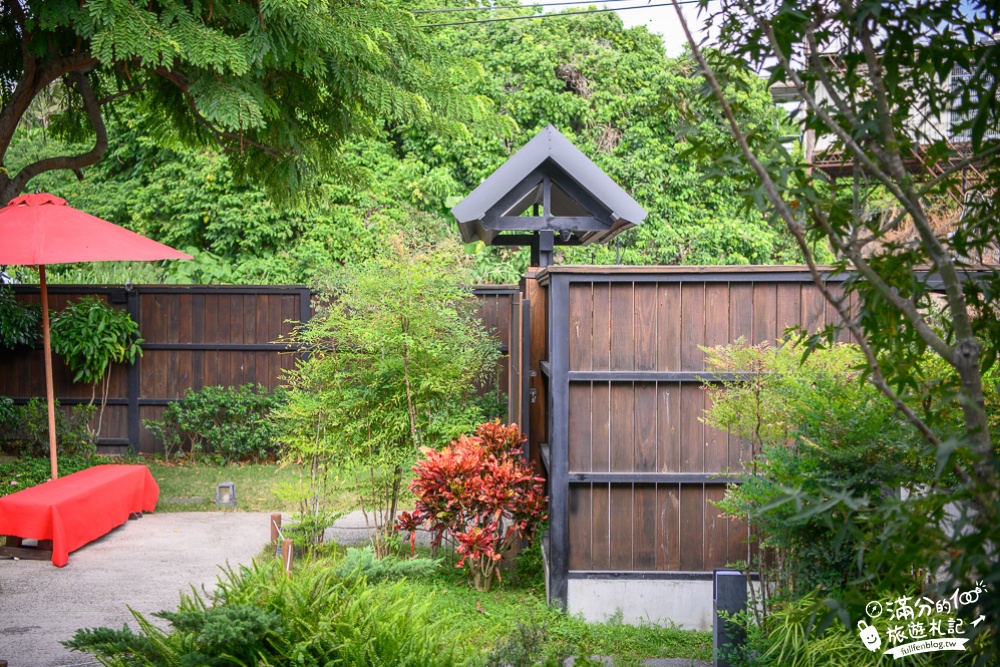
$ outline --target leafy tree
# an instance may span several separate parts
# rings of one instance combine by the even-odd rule
[[[860,342],[869,379],[923,437],[939,467],[959,480],[951,485],[945,479],[882,516],[883,546],[865,555],[902,569],[919,566],[930,573],[945,565],[951,572],[950,587],[983,580],[994,591],[1000,576],[995,557],[1000,511],[998,462],[985,404],[983,375],[996,361],[1000,335],[994,300],[1000,291],[1000,271],[974,265],[995,246],[998,229],[994,197],[1000,177],[998,119],[1000,108],[996,75],[1000,44],[984,38],[998,32],[997,7],[982,2],[926,1],[887,3],[783,0],[763,5],[743,0],[724,0],[708,15],[723,55],[770,72],[769,82],[789,85],[801,99],[801,126],[854,174],[846,184],[777,145],[765,156],[748,141],[752,132],[739,121],[740,101],[728,94],[717,60],[688,40],[740,150],[728,159],[741,159],[757,184],[757,200],[792,233],[822,292]],[[855,271],[844,292],[857,295],[857,306],[824,285],[811,247],[820,241],[829,245],[837,259],[836,269]],[[991,592],[967,613],[985,613],[994,642],[1000,642],[996,624],[1000,596]],[[961,216],[943,224],[932,215],[940,196],[955,197],[961,205]],[[924,369],[927,354],[940,358],[947,370],[940,378],[928,378]],[[874,194],[889,200],[892,209],[872,210]],[[957,436],[950,416],[957,411],[963,417]]]
[[[492,124],[485,98],[457,93],[454,85],[476,71],[435,47],[405,8],[376,0],[250,3],[234,0],[141,2],[137,0],[13,0],[0,6],[0,106],[0,205],[21,193],[34,176],[57,169],[77,172],[104,158],[109,146],[106,117],[126,101],[149,121],[149,134],[159,140],[214,148],[225,154],[236,182],[261,182],[269,193],[286,201],[313,192],[316,173],[345,172],[337,150],[348,137],[377,133],[384,124],[425,124],[445,132],[465,133],[465,122]],[[88,144],[77,151],[35,156],[24,164],[9,164],[7,154],[17,131],[41,127],[55,136]]]
[[[432,242],[457,235],[448,208],[466,195],[543,126],[552,121],[651,212],[644,226],[626,233],[614,247],[595,246],[565,250],[557,258],[567,262],[737,264],[800,261],[789,232],[745,205],[739,171],[732,162],[691,155],[683,130],[691,125],[718,144],[720,154],[734,147],[716,110],[702,98],[692,57],[666,58],[659,39],[644,28],[627,29],[612,15],[536,19],[498,24],[427,29],[422,34],[441,52],[481,66],[483,75],[466,81],[458,94],[488,98],[500,120],[468,124],[468,133],[443,133],[427,123],[399,123],[341,144],[338,161],[351,180],[320,174],[316,189],[324,205],[285,211],[268,191],[242,180],[226,159],[204,148],[184,146],[163,137],[162,122],[128,97],[116,102],[115,115],[108,118],[109,156],[89,170],[80,183],[68,171],[40,177],[33,182],[58,193],[81,208],[186,250],[197,259],[169,267],[171,282],[310,282],[320,269],[333,262],[350,264],[370,259],[397,232]],[[773,105],[764,84],[746,74],[729,87],[747,105],[743,118],[757,128],[763,142],[786,134],[784,112]],[[527,252],[479,245],[468,247],[476,282],[516,282],[527,265]],[[17,135],[8,152],[8,166],[27,164],[53,152],[84,152],[88,145],[67,144],[38,121]],[[88,266],[55,270],[53,279],[77,281],[92,276],[121,283],[122,271],[115,267]],[[132,268],[139,280],[156,281],[161,277]],[[531,8],[516,8],[498,13],[530,15]]]
[[[287,377],[292,388],[281,419],[290,456],[312,462],[313,478],[321,483],[329,469],[342,472],[354,480],[367,518],[374,522],[374,546],[379,555],[385,555],[402,488],[403,472],[412,464],[420,447],[445,443],[483,420],[473,401],[475,383],[494,368],[499,348],[475,316],[476,299],[462,283],[462,271],[448,257],[429,248],[408,248],[401,243],[378,259],[330,275],[316,314],[293,338],[310,353]]]
[[[443,46],[483,64],[487,77],[473,89],[489,96],[501,112],[510,116],[520,129],[516,139],[476,131],[467,137],[446,138],[417,128],[400,136],[400,149],[433,167],[445,166],[459,184],[458,197],[466,195],[548,123],[552,123],[650,212],[645,223],[622,236],[619,248],[599,246],[563,250],[565,262],[645,264],[761,264],[800,261],[788,231],[745,206],[738,166],[706,156],[692,156],[683,129],[692,127],[702,136],[710,135],[727,150],[735,147],[716,109],[703,98],[694,60],[688,55],[666,58],[660,38],[641,27],[626,29],[616,15],[609,13],[439,28],[435,39]],[[784,111],[772,103],[768,90],[757,78],[733,67],[734,80],[728,90],[744,102],[741,119],[755,127],[761,142],[778,140],[786,132]],[[524,253],[496,248],[488,251],[503,259],[506,271],[482,249],[476,250],[480,274],[501,273],[506,281],[517,280],[528,261]],[[510,10],[512,14],[529,15],[534,9]],[[721,177],[714,182],[707,178],[711,173]]]

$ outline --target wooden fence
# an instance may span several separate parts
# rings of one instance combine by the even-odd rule
[[[812,331],[840,319],[802,269],[728,267],[700,270],[693,267],[557,267],[540,274],[539,283],[547,292],[548,360],[541,363],[548,396],[547,444],[542,446],[550,493],[550,588],[552,597],[566,601],[567,579],[629,578],[710,578],[712,569],[747,558],[746,525],[729,521],[712,502],[722,499],[727,482],[737,482],[749,455],[746,444],[736,437],[705,425],[702,419],[711,398],[703,387],[703,378],[725,379],[706,372],[703,348],[729,343],[743,336],[749,343],[774,342],[786,328],[801,325]]]
[[[273,388],[280,383],[282,371],[294,367],[296,352],[278,341],[311,316],[310,290],[303,286],[274,287],[182,286],[137,286],[131,289],[106,287],[50,285],[50,310],[57,311],[69,301],[95,294],[114,306],[126,309],[138,324],[144,341],[142,357],[132,366],[117,366],[111,370],[109,397],[99,439],[101,451],[112,452],[131,446],[141,453],[162,452],[162,444],[140,424],[143,419],[157,419],[170,403],[183,397],[187,390],[213,385],[236,386],[252,382]],[[20,404],[45,395],[43,357],[40,349],[0,352],[0,395],[9,396]],[[509,343],[509,301],[516,287],[484,287],[475,291],[483,303],[479,313],[488,329],[497,330],[504,354]],[[57,358],[54,365],[55,394],[63,407],[90,402],[91,387],[72,383],[72,373]],[[39,302],[38,287],[15,286],[16,294],[26,302]],[[504,355],[499,371],[504,391],[507,383],[507,363]]]

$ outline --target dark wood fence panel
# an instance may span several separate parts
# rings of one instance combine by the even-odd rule
[[[111,371],[107,405],[99,436],[101,449],[114,452],[130,445],[143,453],[162,452],[162,444],[140,424],[144,419],[158,419],[169,403],[184,397],[187,391],[215,385],[232,386],[254,383],[272,389],[281,383],[284,371],[293,368],[298,354],[281,341],[300,323],[311,317],[310,290],[303,286],[276,287],[180,286],[137,286],[126,292],[125,288],[57,285],[49,287],[51,312],[59,312],[69,301],[94,294],[117,308],[126,309],[138,323],[143,341],[143,355],[132,367],[116,366]],[[45,395],[43,355],[41,349],[0,352],[0,395],[12,397],[19,404]],[[500,337],[502,356],[498,369],[504,391],[507,386],[511,298],[519,293],[512,287],[486,287],[475,290],[483,305],[480,311],[487,328]],[[71,371],[56,357],[54,365],[55,395],[64,408],[91,401],[91,386],[73,383]],[[20,300],[37,303],[39,299],[37,286],[15,286]]]
[[[733,531],[729,521],[713,503],[723,499],[726,485],[709,483],[595,483],[570,484],[569,491],[569,569],[577,571],[676,571],[705,572],[739,559],[745,550],[746,531]]]
[[[656,572],[658,576],[709,576],[710,570],[747,557],[746,526],[730,520],[714,505],[723,498],[727,483],[738,483],[749,455],[747,444],[728,432],[710,427],[702,421],[712,399],[704,384],[719,379],[706,364],[705,348],[729,344],[741,338],[751,344],[778,344],[788,328],[802,326],[813,331],[840,320],[802,269],[644,267],[634,270],[623,267],[561,267],[549,270],[542,281],[548,303],[549,360],[545,364],[551,397],[548,417],[552,587],[554,597],[565,599],[566,579]],[[827,284],[838,292],[840,278]]]
[[[501,357],[498,362],[496,380],[492,383],[478,387],[480,393],[495,391],[507,393],[508,404],[510,397],[510,353],[512,342],[512,319],[511,310],[514,299],[520,300],[520,292],[517,286],[478,286],[473,290],[480,302],[477,315],[483,322],[486,331],[496,336],[499,340]]]

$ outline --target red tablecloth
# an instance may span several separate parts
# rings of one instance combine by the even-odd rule
[[[159,496],[159,488],[146,465],[100,465],[0,498],[0,534],[40,540],[53,540],[52,563],[60,568],[67,563],[69,553],[81,547],[127,521],[131,513],[154,510]]]

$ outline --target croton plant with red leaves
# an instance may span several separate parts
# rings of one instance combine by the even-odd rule
[[[446,533],[454,539],[460,559],[456,566],[465,567],[476,590],[488,591],[493,579],[500,580],[499,564],[502,557],[519,539],[533,539],[536,527],[547,517],[543,478],[535,476],[521,457],[520,445],[526,440],[516,425],[503,425],[495,421],[481,425],[474,436],[463,436],[439,451],[428,448],[420,449],[424,457],[412,468],[416,474],[409,487],[417,499],[415,511],[400,513],[396,530],[409,532],[412,546],[417,528],[423,526],[432,533],[434,546],[438,546]]]

